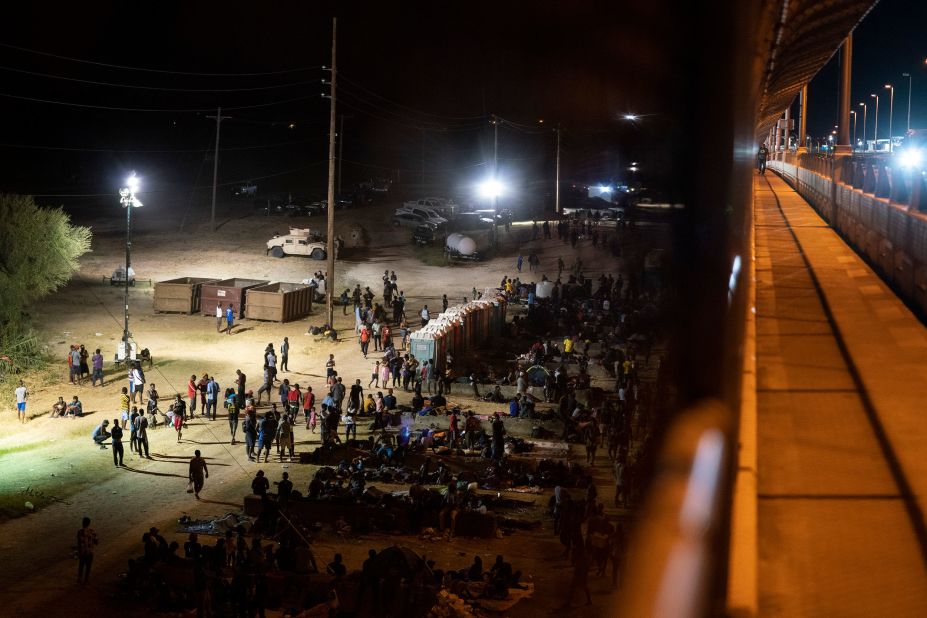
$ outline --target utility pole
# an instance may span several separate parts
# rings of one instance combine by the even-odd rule
[[[911,106],[912,96],[912,77],[910,73],[902,73],[902,77],[907,77],[909,82],[908,94],[909,94],[908,98],[907,117],[906,136],[910,129]]]
[[[219,157],[220,129],[222,120],[233,118],[230,116],[223,116],[221,112],[221,107],[218,107],[216,116],[207,116],[207,118],[216,120],[216,135],[214,155],[214,168],[212,194],[210,228],[214,233],[216,229],[215,219],[217,184],[218,163]]]
[[[560,193],[560,175],[561,167],[560,163],[561,147],[561,136],[560,123],[558,123],[556,130],[557,137],[556,158],[555,198],[555,212],[559,214],[561,213]]]
[[[330,123],[329,155],[327,225],[327,264],[326,299],[327,323],[333,327],[333,301],[335,288],[334,283],[335,259],[334,226],[335,198],[335,146],[336,124],[336,82],[337,78],[336,49],[337,18],[333,18],[332,48]]]

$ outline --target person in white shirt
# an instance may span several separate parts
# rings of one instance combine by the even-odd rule
[[[222,328],[223,312],[221,304],[217,302],[216,309],[216,317],[217,323],[216,321],[217,332],[221,332]]]
[[[26,422],[26,401],[28,393],[23,381],[21,380],[18,387],[15,389],[18,417],[22,424]]]
[[[429,312],[426,304],[421,311],[420,315],[421,317],[421,324],[423,328],[429,320]]]
[[[142,372],[140,363],[134,366],[132,370],[132,378],[133,390],[131,394],[131,402],[135,404],[136,396],[137,395],[139,399],[138,404],[144,404],[143,398],[145,379],[143,372]]]

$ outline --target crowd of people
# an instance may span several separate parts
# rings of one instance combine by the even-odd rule
[[[490,476],[504,474],[507,437],[504,416],[535,419],[551,413],[563,422],[562,439],[584,443],[589,467],[597,465],[599,446],[605,446],[615,479],[614,507],[631,508],[640,489],[636,468],[646,452],[663,394],[651,376],[653,342],[659,338],[658,319],[663,297],[637,274],[589,278],[578,256],[564,278],[566,264],[558,257],[557,274],[544,298],[538,298],[538,284],[521,281],[518,275],[501,279],[500,291],[527,309],[508,326],[508,337],[524,348],[520,360],[501,372],[489,366],[461,369],[469,360],[443,357],[440,372],[435,359],[418,359],[407,351],[406,296],[398,287],[396,272],[384,271],[382,303],[370,289],[358,286],[341,294],[346,310],[353,302],[360,354],[375,355],[368,375],[351,380],[341,376],[333,353],[324,364],[325,384],[308,385],[289,379],[289,338],[263,349],[261,380],[256,392],[240,368],[226,387],[207,371],[191,375],[184,388],[163,402],[154,383],[148,383],[139,363],[128,367],[128,386],[121,389],[118,417],[102,420],[93,431],[94,444],[111,448],[115,466],[123,466],[123,430],[129,432],[130,453],[149,458],[149,428],[173,427],[178,444],[188,423],[198,416],[208,424],[217,420],[220,405],[226,412],[230,445],[243,444],[248,461],[294,461],[297,429],[312,438],[318,429],[322,449],[348,444],[366,450],[380,467],[403,466],[409,453],[479,453],[488,460]],[[295,500],[362,499],[371,462],[345,461],[343,473],[324,478],[321,469],[302,495],[284,472],[272,494],[270,480],[259,470],[252,481],[252,491],[271,503],[279,520],[271,529],[282,533],[277,544],[263,545],[261,539],[236,530],[207,548],[193,534],[184,546],[166,542],[154,528],[143,536],[143,557],[133,561],[130,576],[141,582],[132,594],[151,595],[160,601],[258,612],[268,603],[267,573],[317,573],[321,572],[307,541],[286,521],[287,506]],[[602,577],[610,564],[612,585],[617,585],[625,542],[624,525],[607,515],[596,485],[590,479],[579,485],[556,485],[551,502],[553,528],[574,568],[567,606],[577,590],[589,597],[588,580],[592,567]],[[415,533],[432,524],[448,538],[453,537],[460,512],[485,510],[474,484],[457,478],[443,461],[432,469],[427,458],[407,493]],[[501,558],[487,571],[478,558],[467,568],[444,572],[423,560],[423,568],[399,579],[408,588],[427,580],[428,586],[444,586],[459,596],[503,597],[508,588],[519,585],[519,574]],[[618,239],[592,222],[560,222],[556,226],[559,240],[574,243],[588,237],[594,246],[614,249]],[[86,377],[104,384],[99,349],[91,358],[84,346],[72,346],[68,359],[71,382],[81,386]],[[484,417],[448,404],[447,397],[461,376],[471,384],[474,397],[508,407]],[[182,566],[190,570],[193,589],[179,596],[156,594],[168,572]],[[579,399],[575,394],[591,385],[590,365],[597,364],[615,380],[603,399]],[[360,604],[369,590],[372,598],[381,599],[387,578],[365,562],[358,576]],[[198,499],[209,470],[198,450],[189,467],[190,492]],[[338,588],[348,571],[338,555],[323,570],[332,577],[327,604],[346,593]],[[70,403],[60,397],[53,407],[52,416],[81,416],[82,404],[76,394]],[[440,416],[441,425],[411,431],[401,414]],[[232,319],[226,320],[220,305],[217,309],[217,330],[231,332]],[[347,535],[355,524],[340,520],[334,532]],[[550,239],[552,226],[545,222],[532,232]],[[539,270],[538,254],[528,253],[528,272]],[[91,557],[97,538],[78,542]],[[85,559],[79,578],[86,582],[91,567]],[[368,427],[367,440],[358,440],[358,424]],[[397,402],[399,392],[411,394],[408,405]],[[419,314],[424,324],[431,315],[426,305]],[[505,386],[515,386],[514,395],[502,395]],[[515,266],[520,274],[524,256],[519,255]],[[480,395],[479,384],[493,385]]]

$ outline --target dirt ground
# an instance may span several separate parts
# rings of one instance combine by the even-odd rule
[[[169,540],[183,540],[175,532],[180,515],[202,518],[238,511],[257,468],[276,481],[287,468],[296,487],[304,490],[316,467],[274,462],[259,465],[248,461],[243,446],[228,446],[228,427],[222,415],[215,421],[194,420],[178,445],[173,430],[150,430],[152,461],[127,453],[124,468],[114,467],[110,450],[98,450],[89,439],[92,429],[104,419],[117,417],[119,389],[126,384],[124,371],[113,371],[110,363],[122,331],[122,290],[101,282],[124,258],[124,228],[117,222],[77,221],[94,227],[93,249],[70,284],[34,308],[35,321],[51,355],[63,361],[42,375],[27,376],[29,423],[16,424],[13,405],[0,405],[0,494],[0,551],[8,576],[0,592],[1,614],[12,616],[147,615],[148,608],[113,607],[112,595],[119,587],[127,559],[141,551],[141,534],[154,524]],[[255,388],[260,381],[262,352],[268,341],[278,346],[285,335],[291,340],[290,369],[281,376],[320,391],[324,381],[324,360],[332,352],[346,384],[359,377],[366,386],[371,364],[360,353],[352,332],[353,320],[336,308],[335,326],[347,337],[337,342],[320,342],[306,333],[308,326],[324,322],[322,306],[310,318],[287,324],[241,320],[231,336],[217,334],[213,317],[153,313],[153,289],[142,283],[130,291],[131,330],[140,347],[150,348],[156,364],[145,376],[159,388],[162,399],[182,390],[189,375],[215,374],[221,386],[228,386],[239,367]],[[397,230],[388,225],[389,205],[347,211],[340,219],[360,221],[373,236],[371,247],[338,260],[336,293],[359,282],[379,295],[383,270],[395,270],[408,299],[406,310],[412,324],[424,303],[437,313],[444,292],[453,304],[477,289],[497,285],[503,275],[514,276],[517,251],[538,253],[542,260],[539,273],[521,273],[522,280],[539,280],[542,272],[555,279],[558,255],[569,265],[581,254],[588,277],[616,270],[616,260],[585,242],[575,250],[555,239],[530,241],[530,222],[503,233],[503,249],[489,262],[445,267],[427,265],[415,257],[408,228]],[[298,282],[325,264],[302,258],[277,259],[264,256],[263,245],[274,231],[285,232],[288,223],[322,227],[322,218],[295,220],[249,216],[228,221],[214,234],[203,226],[176,233],[176,221],[162,220],[147,209],[137,217],[133,235],[133,265],[138,277],[155,281],[183,277],[238,277]],[[458,539],[449,543],[382,535],[344,542],[323,534],[313,547],[317,557],[328,562],[335,551],[343,553],[349,568],[358,568],[367,549],[402,543],[437,560],[441,568],[462,568],[478,553],[490,562],[499,552],[536,582],[535,596],[518,604],[507,615],[525,616],[559,607],[571,572],[546,517],[541,530],[518,533],[500,540]],[[91,351],[99,346],[107,359],[105,387],[68,385],[65,353],[71,343],[84,343]],[[74,534],[84,515],[90,516],[101,540],[88,588],[75,586]],[[187,463],[194,449],[202,449],[211,473],[200,502],[185,493]],[[47,411],[60,394],[67,400],[76,393],[84,404],[83,419],[51,419]],[[601,615],[613,598],[609,581],[592,578],[594,606],[573,610],[572,615]],[[606,504],[612,495],[610,471],[604,460],[593,470]],[[298,428],[297,450],[312,450],[320,438]],[[458,394],[457,402],[485,412],[495,408]],[[27,500],[37,509],[23,516]]]

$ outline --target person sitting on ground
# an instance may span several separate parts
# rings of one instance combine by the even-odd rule
[[[339,579],[344,577],[347,573],[346,568],[343,563],[342,555],[339,553],[335,553],[333,562],[332,562],[327,565],[327,572]]]
[[[52,406],[51,417],[54,418],[64,416],[68,404],[63,400],[63,397],[59,396],[58,401]]]
[[[67,414],[72,417],[78,417],[83,415],[82,408],[82,404],[79,400],[78,396],[74,395],[72,400],[67,406]]]
[[[104,443],[105,439],[109,439],[111,434],[108,430],[109,420],[104,419],[101,424],[96,427],[93,431],[92,436],[93,441],[103,449],[107,449]]]
[[[389,387],[387,394],[383,397],[383,401],[384,405],[387,410],[395,410],[397,406],[397,399],[393,393],[393,389]]]

